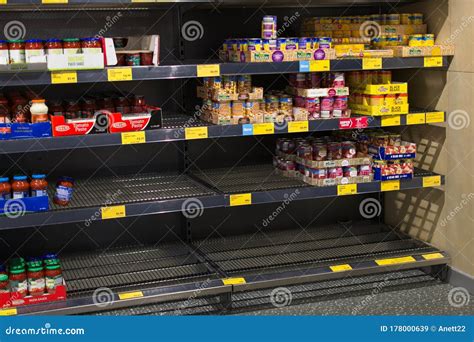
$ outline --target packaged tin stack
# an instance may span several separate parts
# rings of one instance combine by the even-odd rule
[[[314,186],[332,186],[330,185],[370,182],[373,178],[371,165],[373,160],[368,153],[368,145],[360,141],[353,138],[349,139],[345,136],[338,136],[334,135],[317,138],[312,137],[291,139],[283,138],[277,140],[276,153],[274,160],[274,166],[280,173],[286,176],[299,178]]]
[[[373,159],[373,165],[374,179],[382,181],[400,179],[409,179],[413,178],[414,168],[413,160],[416,156],[416,144],[410,142],[402,141],[400,134],[389,132],[382,130],[371,130],[360,134],[360,140],[368,141],[368,151]]]
[[[288,92],[294,95],[294,115],[300,117],[307,117],[307,119],[326,119],[346,117],[350,117],[351,110],[348,107],[349,88],[345,85],[345,77],[344,73],[299,73],[297,74],[290,74]]]
[[[378,116],[381,115],[407,114],[409,110],[408,99],[408,88],[407,83],[396,82],[392,82],[392,78],[391,71],[364,71],[360,72],[352,72],[348,73],[348,83],[352,90],[349,101],[349,105],[353,112],[357,114]]]

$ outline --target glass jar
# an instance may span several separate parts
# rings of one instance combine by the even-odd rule
[[[11,293],[16,293],[21,298],[26,297],[28,288],[27,283],[27,277],[24,260],[21,258],[16,258],[11,260],[9,270],[9,281],[10,289]]]
[[[81,106],[81,118],[93,118],[96,110],[96,105],[94,100],[92,99],[84,99],[84,100]]]
[[[134,113],[141,113],[146,111],[145,97],[142,95],[135,95],[133,98],[132,102],[133,110]]]
[[[81,53],[81,43],[79,39],[75,38],[71,38],[67,39],[64,39],[63,42],[63,50],[64,54],[77,54]]]
[[[12,121],[14,122],[21,123],[25,123],[29,121],[29,113],[28,106],[27,108],[28,103],[27,99],[21,96],[16,96],[11,98],[11,109]]]
[[[11,123],[10,112],[9,104],[7,99],[3,97],[0,97],[0,123]]]
[[[12,188],[8,177],[0,177],[0,200],[7,200],[11,199],[11,194]]]
[[[9,63],[9,49],[8,42],[4,40],[0,40],[0,60],[3,63]],[[3,61],[4,59],[4,62]]]
[[[102,45],[99,38],[95,38],[94,37],[90,38],[85,38],[81,40],[81,45],[82,51],[83,53],[92,54],[97,54],[102,53]]]
[[[54,203],[63,206],[67,206],[71,200],[73,192],[74,182],[73,178],[69,177],[60,177],[56,185],[56,192],[54,198]]]
[[[46,55],[54,55],[63,54],[63,44],[61,40],[57,39],[50,39],[45,42]]]
[[[48,182],[46,180],[46,175],[44,174],[32,174],[32,179],[30,183],[31,192],[31,196],[33,197],[48,196],[47,190],[48,186]]]
[[[65,108],[64,115],[66,119],[76,119],[80,117],[80,107],[77,101],[71,100],[66,100],[65,103]]]
[[[31,296],[40,296],[44,294],[45,290],[45,278],[43,264],[41,259],[37,258],[30,258],[27,263],[27,276],[28,280],[27,281],[28,291]]]
[[[50,100],[52,101],[48,101],[48,105],[49,111],[50,114],[56,116],[63,115],[64,109],[61,100]]]
[[[57,286],[64,284],[63,283],[63,279],[61,267],[58,259],[55,254],[48,254],[43,259],[45,266],[45,271],[46,291],[49,293],[55,293]]]
[[[141,62],[140,53],[127,53],[125,56],[125,64],[128,66],[140,66]]]
[[[24,40],[12,40],[10,41],[9,42],[9,63],[12,64],[21,64],[26,62],[25,57],[25,44]]]
[[[140,55],[140,61],[141,65],[148,66],[153,65],[153,53],[151,52],[141,52]]]
[[[25,58],[28,63],[31,57],[37,57],[44,56],[45,52],[44,51],[43,41],[41,40],[36,39],[32,39],[30,40],[26,40],[25,45]]]
[[[45,99],[32,99],[32,104],[30,108],[31,117],[31,121],[32,123],[43,122],[48,122],[49,120],[48,112],[48,108],[45,103]]]
[[[12,189],[13,193],[13,199],[19,199],[24,198],[29,196],[30,185],[27,179],[27,176],[21,175],[17,175],[13,177],[13,181],[11,184]]]

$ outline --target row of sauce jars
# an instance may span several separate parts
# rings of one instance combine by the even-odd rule
[[[56,254],[48,254],[42,258],[33,257],[28,259],[26,263],[23,258],[15,258],[10,260],[8,272],[5,266],[0,263],[0,293],[15,293],[22,298],[28,295],[35,296],[40,296],[46,293],[54,293],[59,285],[63,285],[63,280],[61,266],[58,258]]]
[[[47,196],[48,183],[46,180],[46,174],[33,174],[30,182],[27,176],[23,175],[15,175],[10,183],[9,177],[0,177],[0,200],[19,199],[29,197],[34,197]]]
[[[89,54],[96,53],[102,53],[102,45],[99,38],[92,37],[83,39],[71,38],[62,40],[58,39],[49,39],[45,41],[37,39],[26,40],[12,40],[10,41],[0,40],[0,57],[5,57],[9,62],[9,64],[15,64],[26,63],[29,57],[36,56],[40,56],[58,54],[74,54],[85,53]]]

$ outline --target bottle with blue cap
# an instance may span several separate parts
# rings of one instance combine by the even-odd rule
[[[7,200],[11,199],[11,185],[8,177],[0,177],[0,200]]]
[[[27,176],[21,175],[15,175],[13,178],[12,187],[13,195],[13,199],[21,199],[29,196],[30,185],[27,179]]]
[[[30,183],[31,191],[31,196],[34,197],[44,196],[48,196],[47,190],[48,186],[48,184],[46,180],[46,176],[47,175],[38,173],[32,175],[32,179]]]

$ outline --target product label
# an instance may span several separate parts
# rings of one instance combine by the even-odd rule
[[[57,49],[47,49],[47,55],[58,55],[63,54],[63,49],[61,48]]]
[[[237,277],[233,278],[230,278],[222,279],[223,284],[226,285],[232,285],[245,284],[246,282],[245,278],[241,277]]]
[[[136,298],[140,298],[144,296],[143,292],[141,291],[134,291],[136,292],[119,293],[118,295],[120,300],[131,299]]]
[[[371,70],[378,69],[382,69],[382,58],[381,58],[375,57],[377,58],[363,58],[362,61],[362,68],[365,70]]]
[[[218,64],[210,64],[208,65],[197,65],[197,77],[213,77],[220,76],[220,65]]]
[[[125,132],[121,134],[121,137],[122,145],[131,144],[136,144],[145,143],[146,141],[146,136],[144,131],[140,131],[138,132]]]
[[[0,310],[0,316],[12,316],[17,315],[17,309],[15,308],[9,308],[11,309],[6,309]]]
[[[381,182],[381,190],[382,192],[387,191],[395,191],[400,190],[400,181],[398,180],[393,180],[389,181],[385,181]]]
[[[103,207],[101,208],[102,218],[104,220],[108,219],[121,218],[126,217],[126,209],[125,205],[118,205],[120,206]]]
[[[256,135],[274,134],[274,124],[272,123],[255,123],[257,124],[253,124],[253,134]]]
[[[443,65],[443,57],[424,57],[424,67],[442,67]]]
[[[25,50],[25,57],[27,60],[31,57],[42,56],[44,56],[44,50],[40,49],[36,49],[34,50]]]
[[[48,194],[46,189],[42,190],[32,190],[32,197],[35,197],[48,196]]]
[[[330,60],[311,60],[309,63],[309,71],[312,72],[321,72],[330,71]]]
[[[10,280],[10,286],[11,292],[27,292],[27,281],[26,279],[22,281]]]
[[[25,51],[23,50],[10,50],[9,52],[10,60],[10,64],[25,63]]]
[[[28,279],[28,290],[31,294],[31,292],[35,292],[44,291],[45,287],[45,279],[43,278],[39,278],[35,279]]]
[[[357,184],[347,184],[345,185],[338,185],[337,188],[337,194],[338,196],[347,195],[352,195],[357,194]]]
[[[56,189],[56,193],[55,197],[60,200],[63,201],[70,201],[72,197],[73,189],[68,187],[62,186],[58,186]]]
[[[382,127],[391,126],[399,126],[401,122],[401,120],[400,115],[390,115],[386,116],[382,116],[381,121],[381,125]]]
[[[80,52],[80,48],[64,48],[63,51],[64,55],[68,55],[79,54]]]
[[[426,123],[440,123],[445,121],[444,112],[427,112],[426,115]]]
[[[56,72],[51,72],[51,83],[54,84],[75,83],[77,83],[77,72],[75,71],[60,71]]]
[[[412,114],[407,114],[406,117],[406,121],[407,125],[425,124],[425,114],[423,113],[414,113]]]
[[[441,184],[441,176],[437,175],[438,176],[433,176],[423,177],[423,187],[431,187],[440,186]]]
[[[304,132],[308,132],[309,130],[309,122],[307,121],[291,121],[289,122],[288,123],[288,132],[291,133]]]
[[[197,139],[203,139],[208,138],[208,128],[206,127],[188,127],[186,128],[185,129],[185,138],[186,140]]]
[[[102,53],[102,49],[100,48],[82,48],[84,54],[98,54]]]
[[[49,290],[53,290],[54,289],[58,286],[63,284],[63,279],[62,275],[58,275],[53,277],[49,276],[46,276],[45,281],[46,288]]]
[[[0,194],[0,199],[5,200],[10,200],[11,198],[11,193],[9,192],[4,193]]]
[[[132,68],[109,68],[108,70],[107,68],[108,81],[128,81],[132,80]]]
[[[252,203],[252,195],[251,193],[247,193],[245,194],[238,194],[230,195],[230,206],[234,206],[251,205]]]
[[[13,192],[13,199],[21,199],[27,197],[28,197],[28,192],[20,192],[16,191],[18,192]]]

